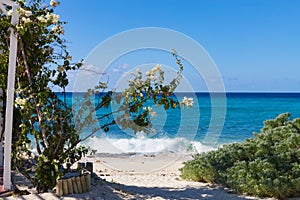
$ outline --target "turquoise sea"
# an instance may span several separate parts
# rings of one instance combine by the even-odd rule
[[[135,134],[130,130],[121,130],[117,125],[111,126],[108,132],[101,131],[95,134],[95,137],[88,140],[85,144],[96,150],[99,153],[151,153],[174,152],[203,152],[227,143],[237,142],[241,142],[252,136],[254,132],[258,132],[263,126],[263,122],[268,119],[274,119],[279,113],[291,112],[291,118],[300,117],[300,93],[231,93],[216,95],[212,95],[208,93],[179,93],[174,96],[180,100],[185,96],[194,98],[194,104],[191,108],[174,109],[170,109],[166,111],[162,108],[149,104],[157,115],[153,119],[153,127],[156,131],[151,134],[147,134],[141,133]],[[69,104],[76,98],[81,98],[83,94],[75,93],[67,93],[66,98]],[[85,131],[82,135],[88,134],[91,130],[87,127]],[[104,115],[98,111],[97,116]],[[210,138],[209,143],[206,138]],[[62,98],[61,94],[58,95]]]

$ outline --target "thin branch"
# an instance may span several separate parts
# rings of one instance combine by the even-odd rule
[[[83,142],[84,141],[95,134],[97,132],[100,130],[105,128],[111,125],[117,124],[116,123],[113,119],[113,121],[98,128],[94,130],[88,135],[82,139],[80,139],[80,142]]]
[[[37,136],[36,135],[35,133],[34,135],[35,141],[38,154],[42,154],[38,140]],[[34,128],[34,127],[31,120],[29,120],[30,124],[32,128],[33,130]]]
[[[42,116],[40,107],[36,99],[34,97],[35,106],[38,118],[39,126],[42,134],[42,138],[46,148],[50,147],[46,139],[46,135],[44,127],[42,123]],[[32,81],[30,72],[30,68],[27,62],[24,46],[21,36],[19,34],[20,41],[21,51],[24,62],[25,67],[25,71],[27,75],[30,85],[32,85]]]
[[[56,155],[59,148],[61,144],[63,137],[63,131],[64,133],[63,126],[63,121],[62,123],[63,119],[61,116],[59,119],[60,125],[59,140],[56,147],[54,151],[54,155]]]
[[[90,134],[85,137],[85,138],[77,140],[72,146],[71,144],[71,148],[70,146],[64,153],[66,154],[70,152],[69,151],[79,144],[79,143],[84,141],[93,135],[100,130],[106,128],[104,127],[108,127],[108,126],[116,124],[116,122],[115,121],[111,121],[113,122],[104,125],[98,128],[93,130]]]
[[[106,73],[100,72],[98,72],[94,70],[82,68],[78,69],[80,70],[90,72],[92,72],[96,74],[103,75],[107,74]]]

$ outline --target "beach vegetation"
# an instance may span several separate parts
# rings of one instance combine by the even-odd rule
[[[8,66],[10,31],[15,31],[18,41],[14,118],[12,161],[14,169],[24,174],[41,193],[52,189],[56,184],[56,180],[69,171],[72,165],[88,153],[88,149],[82,145],[82,141],[92,136],[99,131],[108,132],[111,125],[117,124],[124,129],[128,128],[138,132],[152,133],[151,120],[156,114],[146,102],[150,100],[166,109],[175,108],[181,104],[172,95],[181,80],[183,67],[181,59],[174,50],[172,53],[179,68],[177,75],[169,84],[165,84],[164,77],[164,72],[158,64],[144,75],[139,69],[133,75],[133,79],[129,81],[129,86],[121,94],[113,91],[107,91],[107,83],[100,83],[95,88],[88,90],[83,101],[74,102],[73,106],[66,103],[65,98],[59,98],[54,90],[60,90],[65,97],[66,89],[69,82],[68,72],[81,69],[83,62],[73,62],[64,39],[64,24],[59,15],[55,14],[55,9],[60,3],[53,0],[47,3],[41,0],[28,1],[18,0],[20,19],[16,26],[11,25],[12,8],[6,5],[7,15],[0,13],[0,78],[0,87],[6,89]],[[106,114],[94,118],[94,113],[98,110],[109,108],[112,102],[120,105],[116,111],[107,110]],[[81,134],[87,126],[92,127],[100,121],[104,122],[92,129],[91,133],[82,138]],[[186,98],[182,105],[190,107],[194,103],[192,99]],[[91,100],[96,94],[99,101],[96,106]],[[117,112],[119,114],[117,118],[110,117]],[[74,107],[81,108],[73,111]],[[0,139],[3,140],[3,133]]]
[[[7,15],[1,12],[0,25],[0,48],[1,52],[0,59],[0,87],[6,89],[8,67],[10,32],[14,31],[18,41],[18,47],[16,65],[16,79],[13,138],[12,147],[12,164],[15,169],[23,173],[36,187],[39,192],[47,191],[55,186],[57,177],[61,176],[69,170],[72,164],[85,155],[87,151],[83,146],[77,145],[78,135],[72,124],[72,114],[71,110],[62,99],[59,99],[52,88],[59,88],[64,92],[68,82],[67,73],[71,70],[75,70],[82,66],[80,62],[76,63],[72,63],[70,55],[66,47],[66,43],[63,37],[64,32],[63,28],[64,22],[60,21],[60,16],[55,14],[52,6],[44,4],[44,1],[38,0],[28,2],[21,0],[16,1],[20,7],[16,10],[20,14],[19,23],[14,26],[11,26],[12,8],[6,5]],[[64,168],[60,167],[63,163],[67,166]],[[33,153],[32,146],[34,146],[35,152]],[[1,141],[5,137],[2,134]],[[57,4],[52,3],[54,7]]]
[[[193,159],[184,163],[184,167],[180,169],[182,178],[189,180],[213,183],[221,184],[229,188],[238,193],[263,197],[274,197],[280,199],[300,195],[300,118],[290,120],[290,113],[283,113],[274,119],[265,121],[264,126],[259,133],[255,133],[253,138],[249,138],[244,142],[225,145],[213,151],[194,155]]]

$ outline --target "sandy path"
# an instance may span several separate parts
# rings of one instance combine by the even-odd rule
[[[165,199],[171,199],[194,200],[198,199],[215,200],[231,200],[254,199],[259,199],[257,198],[241,196],[231,193],[220,187],[203,183],[186,181],[180,179],[180,173],[178,170],[182,165],[183,161],[190,159],[190,156],[182,156],[175,154],[169,154],[153,155],[149,154],[149,155],[130,156],[126,155],[122,156],[115,156],[101,155],[101,157],[87,158],[83,159],[83,161],[94,162],[94,173],[97,175],[92,184],[92,189],[90,192],[83,194],[74,194],[65,196],[60,199],[74,199],[105,199],[109,200],[120,199],[154,199],[158,200]],[[42,194],[37,194],[27,195],[15,198],[11,197],[5,199],[26,199],[30,200],[53,199],[59,199],[59,198],[51,193],[46,193]]]

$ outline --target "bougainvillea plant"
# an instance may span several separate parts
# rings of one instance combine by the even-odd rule
[[[10,24],[12,12],[11,8],[7,6],[7,16],[0,12],[0,87],[6,90],[10,32],[14,30],[17,36],[18,44],[16,74],[16,87],[14,117],[13,144],[13,166],[24,174],[30,179],[39,192],[43,192],[53,188],[56,184],[56,179],[67,173],[72,165],[87,153],[87,148],[81,145],[82,141],[99,131],[108,131],[110,125],[118,124],[123,128],[130,128],[136,131],[151,131],[151,119],[155,114],[150,107],[145,106],[148,100],[153,100],[154,104],[161,105],[166,109],[175,108],[179,105],[178,101],[171,96],[181,80],[183,67],[181,61],[174,50],[173,55],[179,68],[177,75],[169,84],[164,84],[164,73],[158,65],[144,75],[138,70],[134,75],[134,79],[129,82],[128,88],[121,93],[107,92],[106,84],[102,83],[87,92],[83,101],[78,102],[80,109],[76,111],[54,92],[53,88],[60,88],[65,95],[65,89],[69,82],[68,77],[68,71],[77,70],[82,66],[82,62],[73,63],[66,46],[66,42],[63,38],[65,22],[61,21],[59,15],[55,14],[55,8],[59,6],[59,2],[52,0],[48,3],[41,0],[28,1],[18,0],[20,17],[19,22],[15,27]],[[107,108],[112,102],[117,102],[120,108],[113,112],[120,112],[119,117],[111,120],[92,130],[90,134],[82,138],[81,134],[85,126],[92,125],[113,114],[112,110],[94,120],[90,113]],[[100,100],[96,106],[91,106],[90,96],[100,93],[104,94],[99,96]],[[185,99],[181,105],[192,106],[192,99]],[[31,151],[33,145],[36,152]],[[0,139],[3,140],[3,133]]]

